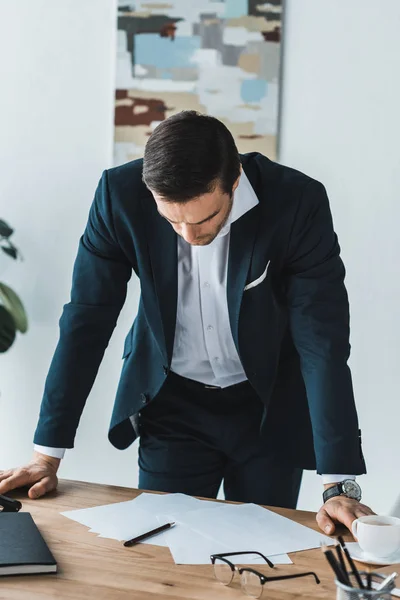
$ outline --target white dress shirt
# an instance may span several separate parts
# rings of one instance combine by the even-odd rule
[[[257,205],[259,201],[244,171],[242,171],[239,184],[234,194],[232,209],[226,223],[212,243],[205,246],[192,246],[178,235],[178,293],[176,326],[171,370],[179,375],[205,384],[224,388],[241,382],[247,379],[234,343],[230,326],[227,299],[227,274],[231,224]],[[63,458],[66,449],[34,445],[37,451],[56,458]],[[348,479],[355,479],[355,475],[322,475],[324,484],[338,482]]]
[[[227,300],[227,274],[231,224],[258,204],[258,199],[246,175],[242,172],[239,184],[234,194],[233,205],[226,223],[212,243],[205,246],[193,246],[178,236],[178,294],[176,326],[171,370],[180,375],[206,384],[224,388],[241,382],[247,379],[235,346],[231,332]]]

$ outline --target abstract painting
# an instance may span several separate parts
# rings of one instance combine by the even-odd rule
[[[259,151],[274,159],[277,145],[281,47],[282,0],[192,0],[138,1],[118,0],[116,92],[115,109],[115,165],[121,164],[142,156],[148,136],[161,121],[182,110],[192,109],[217,117],[231,130],[240,152]]]

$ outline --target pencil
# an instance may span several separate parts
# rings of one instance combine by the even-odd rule
[[[365,589],[365,587],[362,582],[361,577],[355,565],[353,560],[350,555],[348,550],[344,542],[344,540],[342,536],[338,536],[338,539],[345,555],[350,566],[351,573],[353,574],[355,578],[360,589]]]
[[[351,587],[351,583],[348,575],[346,566],[343,555],[342,549],[340,543],[338,543],[335,547],[341,569],[342,570],[346,580],[346,583]]]
[[[347,578],[345,573],[343,573],[341,568],[339,564],[336,560],[333,552],[326,547],[325,545],[321,545],[322,552],[323,552],[335,575],[337,580],[341,583],[345,585],[349,584],[348,578]]]

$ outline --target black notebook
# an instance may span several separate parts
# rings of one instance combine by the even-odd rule
[[[0,512],[0,576],[5,575],[33,574],[46,573],[53,573],[57,571],[57,564],[52,554],[29,513],[16,513]]]

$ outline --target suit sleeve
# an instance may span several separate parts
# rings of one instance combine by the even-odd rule
[[[347,363],[350,354],[349,333],[349,309],[347,293],[344,285],[345,269],[340,256],[340,248],[334,231],[329,203],[324,186],[312,180],[305,188],[294,219],[289,243],[286,267],[290,326],[295,346],[300,356],[302,374],[306,388],[313,433],[318,474],[341,473],[358,474],[365,473],[365,465],[361,447],[361,439],[354,399],[350,369]]]
[[[104,172],[97,189],[90,211],[87,225],[79,244],[77,257],[74,265],[71,297],[71,301],[65,305],[60,321],[60,336],[46,381],[39,419],[34,438],[34,444],[59,448],[72,448],[76,431],[84,406],[97,374],[102,359],[126,297],[127,287],[134,266],[129,262],[119,247],[115,234],[108,185],[107,172]]]

